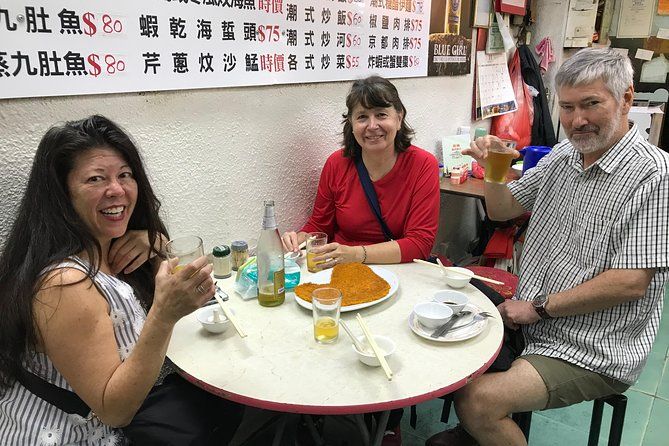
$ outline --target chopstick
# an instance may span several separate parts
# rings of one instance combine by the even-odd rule
[[[449,267],[432,263],[421,259],[413,259],[413,262],[417,263],[424,264],[437,268],[442,268],[450,272],[455,272],[453,273],[469,276],[467,273],[464,273],[456,269]],[[474,274],[475,275],[471,276],[471,277],[482,281],[499,285],[504,285],[504,282],[502,282]]]
[[[356,312],[356,318],[375,355],[379,361],[389,381],[392,380],[393,373],[390,368],[387,362],[383,353],[380,349],[378,345],[372,335],[366,323],[360,314]]]
[[[353,334],[347,325],[344,321],[340,319],[339,323],[344,330],[351,339],[354,344],[359,351],[363,353],[367,351],[367,350]]]
[[[239,336],[243,338],[247,336],[247,335],[243,330],[240,325],[236,317],[224,304],[224,301],[219,297],[218,293],[215,293],[214,297],[223,311],[225,315],[232,323],[237,332],[238,332]]]

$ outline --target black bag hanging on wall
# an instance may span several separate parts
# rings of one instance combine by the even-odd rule
[[[534,115],[532,127],[531,145],[553,147],[557,142],[543,82],[540,68],[527,45],[519,45],[518,52],[520,57],[521,69],[523,80],[527,85],[531,86],[537,90],[539,94],[533,98],[534,111]]]

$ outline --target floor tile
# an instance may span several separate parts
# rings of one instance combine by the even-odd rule
[[[666,359],[663,372],[656,394],[656,396],[669,400],[669,360]]]
[[[622,440],[622,446],[638,446],[646,443],[642,443],[655,398],[633,390],[629,390],[624,394],[628,397]],[[600,434],[600,445],[607,445],[608,435],[610,427],[612,408],[605,403]],[[647,446],[655,446],[651,444]]]
[[[587,441],[587,433],[549,418],[543,415],[544,412],[533,414],[530,432],[529,445],[534,446],[553,446],[576,445],[584,445]]]
[[[637,382],[631,389],[646,393],[650,395],[655,395],[662,377],[662,374],[666,360],[667,360],[666,355],[667,348],[656,342],[649,355],[645,366]]]
[[[402,433],[410,433],[415,437],[426,439],[434,434],[443,430],[450,426],[441,422],[440,420],[443,404],[443,399],[434,399],[417,405],[417,421],[415,431],[410,425],[410,408],[405,408],[405,410],[401,425]],[[451,415],[456,423],[458,419],[454,417],[454,409],[451,407]]]
[[[667,444],[669,437],[669,425],[667,422],[669,419],[669,402],[658,398],[657,397],[654,401],[649,422],[643,440],[643,444],[649,446],[662,445]]]
[[[416,436],[404,430],[402,432],[402,445],[405,446],[424,446],[425,444],[425,439],[421,437]]]

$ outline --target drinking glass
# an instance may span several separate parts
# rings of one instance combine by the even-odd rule
[[[183,236],[170,240],[166,245],[166,250],[168,258],[178,257],[178,265],[171,270],[173,274],[177,272],[191,262],[204,255],[203,246],[203,242],[201,238],[197,236]]]
[[[320,271],[319,264],[324,263],[324,261],[320,261],[316,262],[312,259],[321,254],[316,254],[312,252],[312,249],[326,245],[328,238],[327,234],[320,232],[312,232],[308,234],[306,242],[307,264],[308,271],[314,273]]]
[[[506,175],[514,157],[513,152],[509,152],[508,149],[515,149],[516,143],[510,140],[501,140],[501,145],[497,145],[493,146],[488,149],[488,155],[486,161],[484,180],[487,182],[503,184],[506,182]]]
[[[312,306],[314,329],[314,338],[318,343],[327,344],[337,341],[339,330],[339,321],[342,297],[340,290],[329,287],[315,289],[312,293]]]

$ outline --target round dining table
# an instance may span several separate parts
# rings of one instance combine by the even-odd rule
[[[415,263],[380,265],[398,278],[398,290],[388,299],[372,306],[352,312],[342,312],[341,317],[356,335],[363,335],[355,316],[359,312],[373,334],[390,337],[396,343],[396,352],[387,359],[393,374],[389,381],[381,367],[371,367],[360,362],[345,331],[340,330],[339,338],[334,344],[319,344],[314,340],[312,312],[297,304],[294,293],[286,293],[285,303],[276,307],[261,307],[255,299],[243,300],[234,290],[235,276],[217,282],[230,299],[224,304],[233,311],[248,337],[241,338],[232,326],[219,335],[204,331],[194,313],[182,318],[175,326],[167,353],[169,358],[185,378],[202,388],[221,397],[246,405],[280,412],[321,415],[360,414],[383,411],[385,421],[390,410],[420,403],[455,391],[486,371],[499,353],[503,339],[503,324],[496,308],[484,294],[470,284],[461,289],[477,307],[494,315],[479,334],[469,339],[456,342],[440,342],[419,337],[409,326],[409,318],[416,303],[430,300],[437,290],[449,289],[438,269]],[[311,274],[302,266],[300,283],[309,282]],[[383,429],[376,433],[371,444],[379,444]]]

